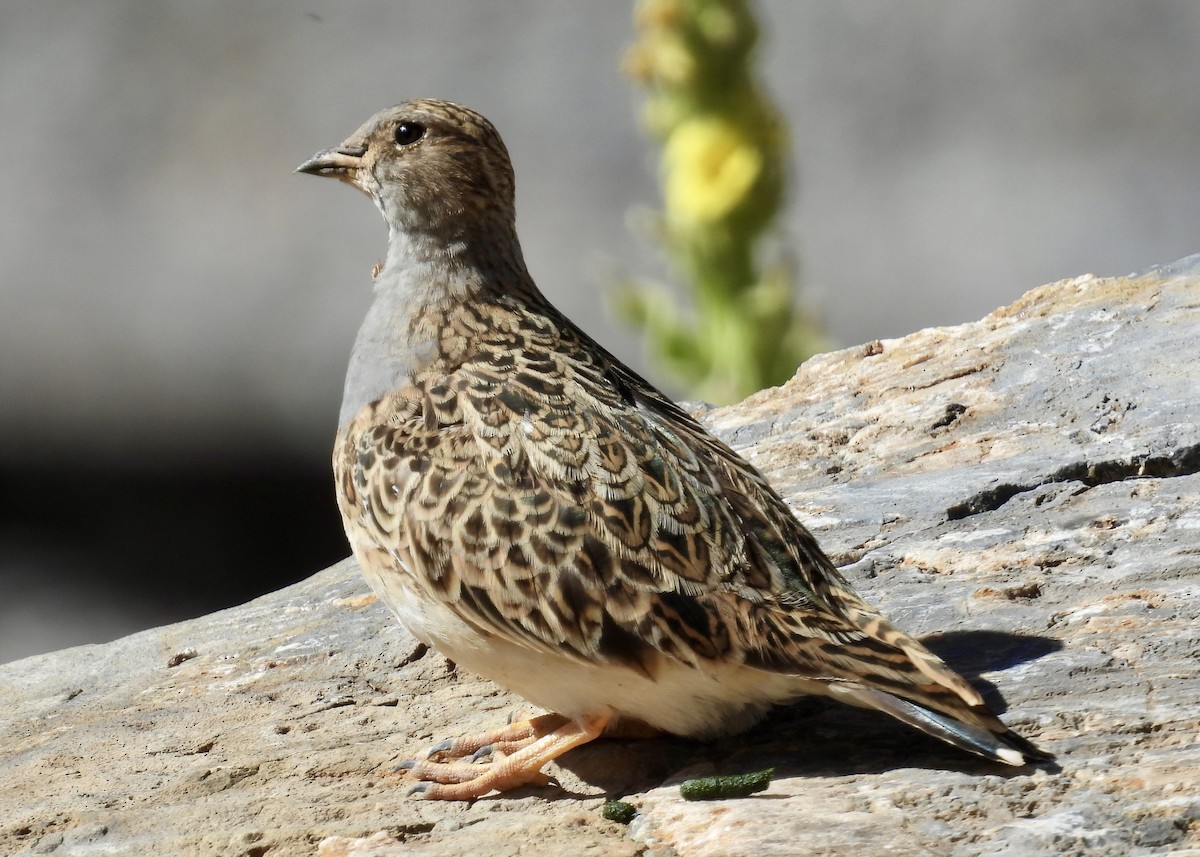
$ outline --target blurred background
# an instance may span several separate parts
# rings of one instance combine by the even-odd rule
[[[0,197],[0,661],[116,636],[235,604],[308,575],[346,555],[328,464],[346,356],[370,297],[370,268],[383,254],[387,231],[372,204],[344,187],[291,173],[313,151],[338,143],[374,111],[412,96],[437,96],[469,104],[494,120],[509,146],[517,169],[519,224],[529,268],[550,299],[624,359],[656,381],[636,333],[608,319],[604,292],[614,279],[662,270],[656,247],[627,225],[631,209],[657,206],[655,154],[637,119],[642,96],[618,68],[633,35],[631,4],[559,0],[405,2],[113,0],[94,4],[15,0],[0,9],[0,142],[6,160]],[[792,185],[783,224],[800,263],[804,300],[841,346],[977,318],[1039,284],[1086,272],[1123,274],[1200,251],[1200,10],[1192,0],[955,2],[760,0],[761,75],[792,128]]]

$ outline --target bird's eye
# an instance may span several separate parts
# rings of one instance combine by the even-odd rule
[[[426,129],[424,125],[416,122],[401,122],[396,126],[395,133],[395,139],[397,144],[401,146],[407,146],[417,142],[425,135]]]

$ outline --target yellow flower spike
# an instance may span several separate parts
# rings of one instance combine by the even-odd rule
[[[762,155],[754,144],[733,124],[715,117],[700,117],[683,122],[671,134],[667,141],[664,154],[666,169],[665,203],[668,220],[680,225],[710,224],[726,216],[742,202],[760,175],[762,168]]]
[[[794,304],[792,268],[763,269],[758,244],[770,231],[783,197],[788,140],[784,126],[769,98],[756,82],[753,61],[758,32],[752,0],[637,0],[635,18],[638,36],[623,69],[648,90],[641,109],[643,125],[661,142],[662,217],[641,227],[664,245],[677,275],[685,282],[691,301],[660,289],[620,301],[625,317],[641,327],[664,369],[689,388],[689,394],[724,404],[767,385],[782,383],[820,339],[818,326]]]

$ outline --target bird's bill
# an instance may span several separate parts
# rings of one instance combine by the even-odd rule
[[[319,152],[296,168],[297,172],[320,176],[332,177],[345,181],[354,182],[367,150],[366,146],[353,146],[344,145]]]

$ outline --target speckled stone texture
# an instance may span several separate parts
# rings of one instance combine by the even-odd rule
[[[707,745],[671,740],[597,742],[567,755],[553,770],[564,789],[531,789],[466,805],[412,801],[389,767],[442,737],[496,726],[521,702],[419,646],[371,597],[349,561],[239,608],[115,641],[31,658],[0,667],[0,853],[251,855],[744,855],[843,854],[1064,855],[1200,853],[1200,309],[1200,257],[1131,278],[1079,278],[1045,286],[976,323],[930,330],[812,358],[787,385],[702,415],[708,426],[765,471],[863,593],[979,685],[1009,723],[1058,755],[1059,768],[1011,770],[972,759],[875,714],[812,699],[778,712],[747,735]],[[749,771],[775,766],[772,787],[755,797],[714,803],[683,802],[677,786],[686,776]],[[623,796],[640,810],[629,828],[600,818],[604,796]]]

